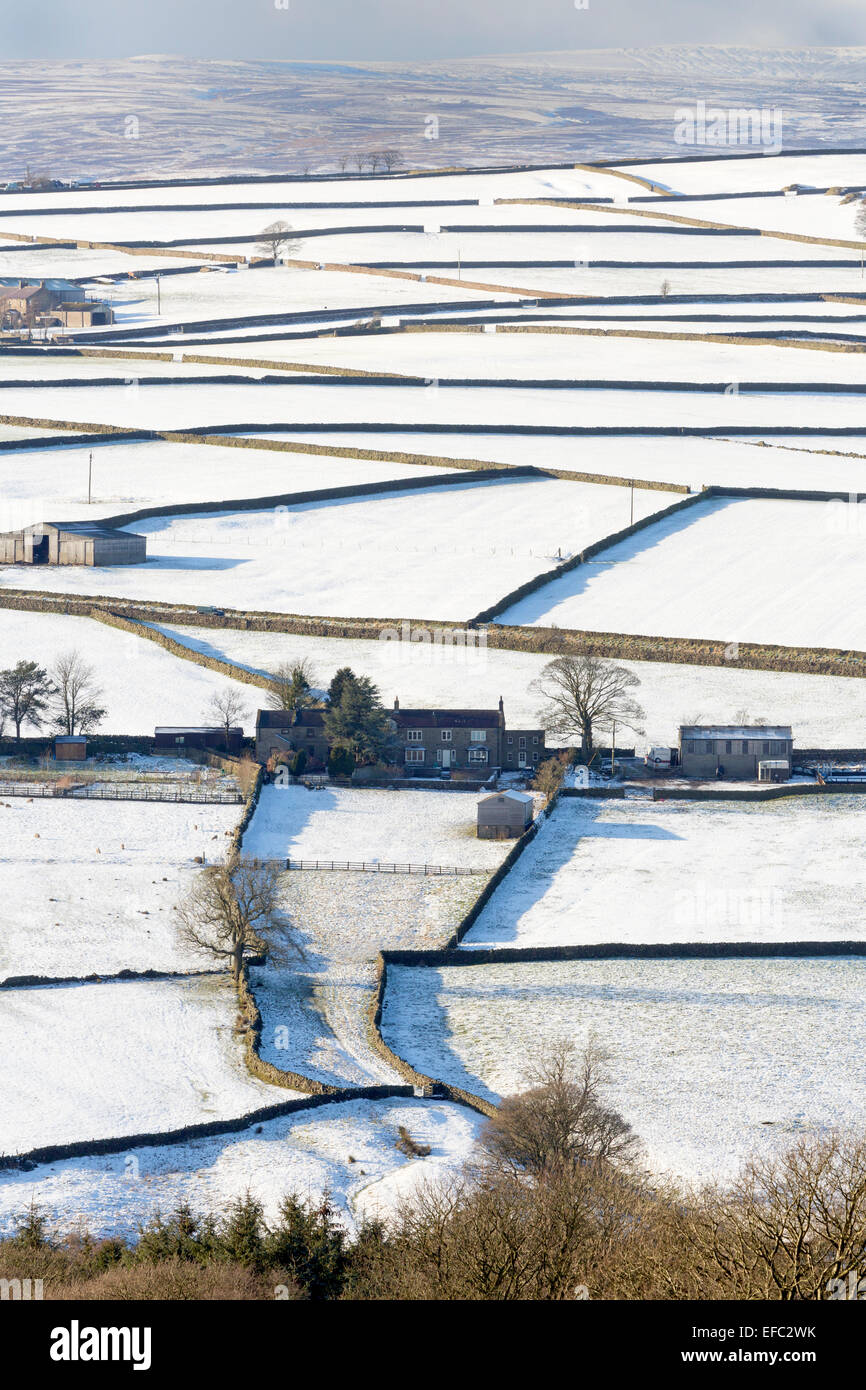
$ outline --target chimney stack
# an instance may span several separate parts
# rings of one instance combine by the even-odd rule
[[[395,696],[394,703],[394,707],[393,705],[394,710],[399,710],[399,698]]]

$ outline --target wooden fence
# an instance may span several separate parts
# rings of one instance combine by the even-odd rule
[[[239,804],[245,801],[240,789],[212,788],[174,784],[158,783],[104,785],[63,787],[51,782],[24,782],[0,782],[0,797],[49,798],[62,798],[76,800],[138,801],[195,804]]]
[[[310,860],[298,860],[288,859],[286,863],[286,869],[294,871],[347,871],[404,875],[447,876],[470,876],[488,873],[486,869],[423,864],[405,864],[359,861]]]

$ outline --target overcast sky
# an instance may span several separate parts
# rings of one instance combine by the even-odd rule
[[[782,47],[866,45],[866,5],[863,0],[375,0],[0,0],[0,60],[48,57],[116,57],[160,53],[225,58],[415,60],[604,47],[638,47],[682,43],[706,43]]]

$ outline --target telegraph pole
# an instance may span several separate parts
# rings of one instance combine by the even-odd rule
[[[161,314],[161,277],[159,273],[156,276],[157,298],[158,302],[157,313],[159,317]]]
[[[91,504],[92,467],[92,462],[93,454],[91,449],[89,454],[88,475],[88,504]]]

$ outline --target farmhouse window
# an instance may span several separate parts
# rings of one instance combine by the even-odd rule
[[[771,741],[771,755],[784,755],[786,752],[786,746],[784,740]]]
[[[521,736],[519,739],[519,748],[525,748],[527,741],[525,736]]]
[[[425,753],[424,749],[407,749],[405,753],[405,758],[406,762],[410,762],[419,763],[425,761]]]
[[[486,742],[486,730],[477,730],[473,729],[470,733],[470,742]]]
[[[183,744],[185,740],[183,735],[175,737],[175,744]]]
[[[452,741],[452,729],[441,729],[441,736],[442,740],[448,742]]]
[[[513,736],[508,734],[507,738],[507,742],[509,745],[513,744]]]
[[[470,749],[468,753],[468,760],[471,762],[486,762],[488,754],[486,748],[484,749]]]
[[[423,739],[423,730],[407,730],[406,737],[408,742],[421,742]]]
[[[537,735],[533,737],[533,745],[537,745],[539,740]]]

